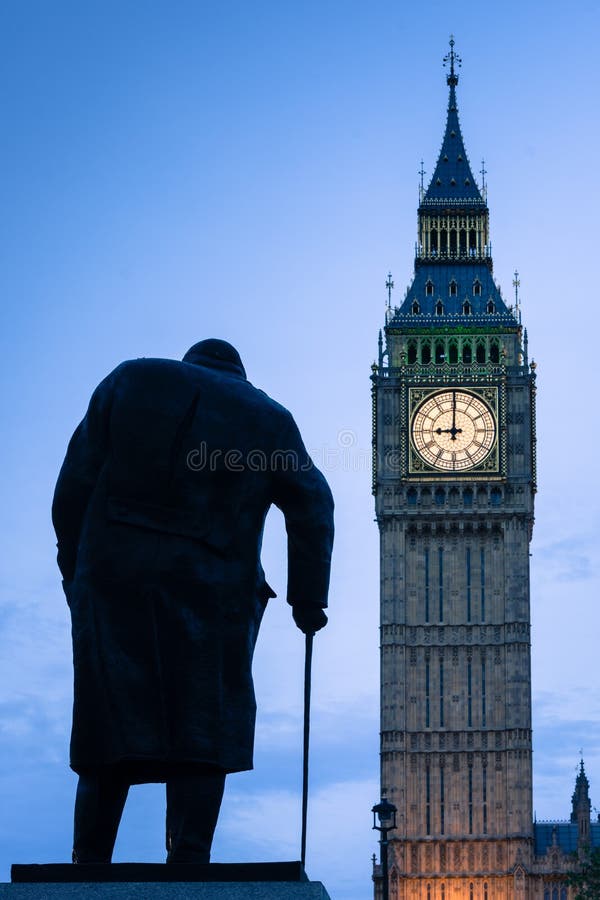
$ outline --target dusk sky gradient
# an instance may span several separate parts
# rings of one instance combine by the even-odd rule
[[[251,381],[291,409],[336,498],[337,531],[328,628],[316,637],[307,872],[337,900],[364,900],[371,895],[371,854],[377,850],[370,809],[378,799],[378,537],[370,488],[370,369],[383,323],[388,269],[395,281],[392,303],[401,303],[413,269],[420,159],[430,177],[441,145],[448,94],[442,64],[451,31],[463,61],[457,93],[461,126],[474,173],[486,159],[495,277],[510,303],[514,268],[520,272],[522,312],[538,374],[538,483],[532,562],[534,803],[538,818],[567,818],[580,749],[590,779],[592,804],[600,804],[599,569],[597,475],[600,441],[596,275],[597,255],[600,7],[597,2],[414,3],[388,2],[194,2],[182,0],[4,0],[0,5],[1,229],[3,488],[0,588],[0,880],[8,880],[11,862],[56,862],[70,859],[72,806],[76,779],[67,767],[72,683],[68,611],[60,587],[49,511],[54,484],[69,439],[96,384],[123,359],[142,356],[180,357],[191,344],[205,337],[223,337],[238,346]],[[269,518],[262,560],[279,598],[269,604],[254,660],[259,709],[254,772],[229,777],[213,852],[215,862],[299,858],[303,639],[285,603],[285,539],[282,516],[275,510]],[[132,789],[114,860],[161,861],[164,857],[164,787],[152,785]]]

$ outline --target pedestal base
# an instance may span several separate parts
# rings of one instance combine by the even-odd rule
[[[321,882],[309,882],[300,862],[271,863],[188,865],[141,864],[85,865],[55,864],[51,865],[15,865],[11,868],[11,884],[0,884],[0,900],[331,900]]]

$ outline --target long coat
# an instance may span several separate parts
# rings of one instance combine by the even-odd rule
[[[74,703],[70,766],[79,772],[92,766],[127,762],[153,764],[210,763],[231,772],[252,768],[255,704],[251,667],[256,638],[267,600],[275,595],[266,582],[259,558],[265,517],[272,502],[284,512],[288,539],[288,603],[298,607],[326,607],[333,531],[331,493],[321,473],[312,465],[291,414],[247,381],[242,367],[231,363],[212,366],[161,359],[125,361],[100,384],[92,396],[87,414],[73,435],[57,482],[52,515],[58,539],[58,560],[71,613],[74,663]]]

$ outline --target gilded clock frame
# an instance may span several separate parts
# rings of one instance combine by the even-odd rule
[[[408,413],[407,430],[408,472],[408,476],[431,477],[443,479],[468,479],[501,477],[501,464],[500,441],[501,432],[500,401],[498,386],[473,385],[461,383],[460,385],[440,384],[434,387],[408,387]],[[414,416],[421,404],[434,394],[455,390],[474,395],[487,405],[493,416],[495,428],[495,438],[491,450],[480,463],[468,469],[447,471],[435,467],[423,460],[414,446],[412,432]]]

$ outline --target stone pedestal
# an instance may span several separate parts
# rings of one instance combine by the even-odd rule
[[[278,863],[188,865],[140,864],[86,865],[15,865],[11,868],[11,884],[0,884],[0,900],[331,900],[321,882],[309,882],[300,862]]]

